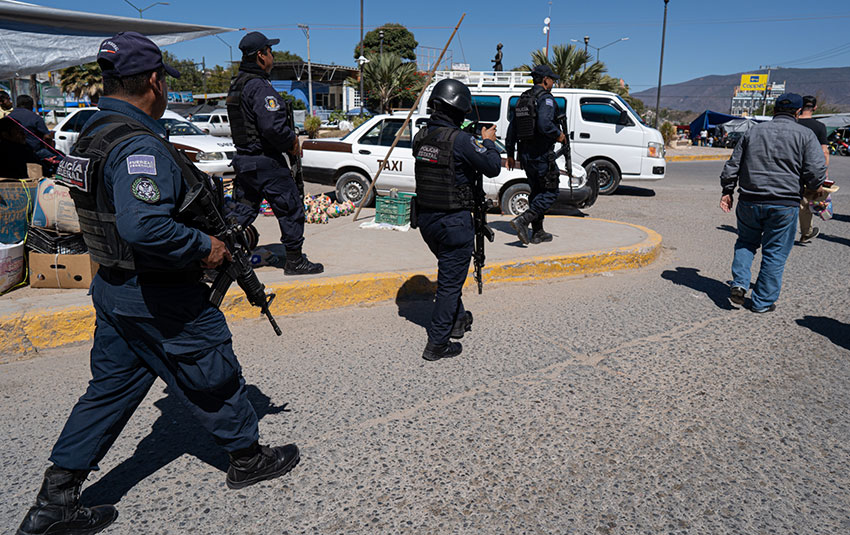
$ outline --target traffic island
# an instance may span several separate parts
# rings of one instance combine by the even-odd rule
[[[326,225],[307,225],[305,250],[312,260],[324,263],[326,272],[321,276],[286,277],[279,267],[261,267],[256,272],[268,291],[276,294],[270,310],[277,316],[383,302],[405,296],[433,294],[436,284],[436,262],[417,231],[404,232],[360,229],[359,224],[370,216],[365,209],[359,221],[353,222],[350,218],[335,220]],[[493,216],[489,221],[497,236],[494,243],[487,243],[487,262],[483,272],[484,286],[504,283],[541,281],[549,279],[642,267],[654,261],[660,253],[662,240],[659,234],[642,226],[600,219],[547,215],[546,229],[555,235],[554,241],[537,245],[523,246],[512,231],[508,216]],[[0,364],[37,356],[39,351],[91,340],[94,329],[94,311],[85,290],[53,290],[40,295],[38,289],[23,288],[0,299],[0,329],[4,334],[0,343]],[[234,284],[220,307],[230,321],[259,318],[259,310],[249,304],[240,289]],[[256,224],[269,255],[282,254],[282,247],[274,242],[279,235],[276,219],[260,217]],[[467,287],[475,286],[471,267]]]

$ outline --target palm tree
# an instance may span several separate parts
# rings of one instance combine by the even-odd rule
[[[369,62],[365,64],[363,69],[364,83],[364,90],[372,97],[378,100],[381,114],[387,112],[392,101],[417,92],[423,82],[422,77],[417,74],[415,62],[403,62],[399,56],[391,54],[369,56]]]
[[[83,95],[88,95],[94,104],[103,92],[103,82],[100,69],[96,61],[78,66],[65,68],[60,71],[61,81],[61,88],[63,92],[73,94],[76,99],[80,100]]]
[[[537,65],[548,65],[561,79],[555,82],[555,87],[566,87],[610,90],[619,85],[618,80],[606,75],[607,69],[604,64],[598,61],[586,66],[591,58],[589,54],[573,45],[554,45],[551,62],[544,51],[538,50],[532,52],[532,65],[522,65],[519,70],[531,71]]]

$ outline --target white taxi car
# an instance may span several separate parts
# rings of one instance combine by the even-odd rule
[[[369,205],[374,201],[374,192],[366,197],[371,180],[386,157],[389,148],[403,124],[406,116],[386,114],[375,116],[341,138],[307,140],[302,143],[303,156],[302,163],[305,180],[335,185],[337,200]],[[375,188],[380,196],[394,188],[402,192],[415,192],[414,161],[412,153],[412,139],[428,117],[414,114],[379,177]],[[488,198],[498,203],[504,214],[519,215],[527,209],[530,190],[525,172],[521,169],[507,170],[504,146],[497,142],[497,146],[503,154],[502,161],[503,171],[494,178],[483,177],[483,188]],[[581,208],[589,207],[595,202],[598,192],[597,176],[594,172],[589,180],[584,168],[577,164],[572,165],[572,179],[563,171],[565,163],[563,158],[558,161],[561,172],[559,202]]]
[[[236,151],[231,138],[211,136],[203,132],[180,115],[167,109],[163,116],[158,122],[164,126],[169,133],[169,141],[179,149],[184,151],[199,169],[211,175],[228,177],[236,175],[231,163]],[[76,142],[83,127],[90,117],[99,110],[95,107],[85,107],[74,110],[53,128],[56,148],[66,154],[70,152],[71,148]]]

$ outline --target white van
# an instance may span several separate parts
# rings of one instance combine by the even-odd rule
[[[226,109],[219,109],[209,113],[201,113],[193,115],[190,120],[196,126],[209,135],[227,137],[231,136],[231,130],[228,115]]]
[[[663,137],[659,131],[644,124],[637,113],[618,95],[606,91],[566,88],[553,88],[551,92],[555,98],[559,114],[565,113],[571,142],[572,161],[589,169],[595,163],[599,171],[599,193],[609,195],[615,191],[622,180],[658,180],[664,178],[666,171]],[[473,110],[468,116],[469,120],[497,125],[497,136],[503,143],[517,102],[521,94],[533,85],[529,72],[511,72],[438,71],[431,86],[427,89],[420,102],[419,114],[428,114],[427,103],[433,85],[441,79],[452,78],[460,80],[470,88],[473,99]]]

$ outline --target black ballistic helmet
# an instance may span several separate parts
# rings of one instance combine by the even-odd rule
[[[460,81],[453,79],[445,79],[438,82],[433,89],[428,102],[429,107],[434,108],[434,102],[441,102],[465,114],[472,110],[472,100],[471,93],[468,87]]]

